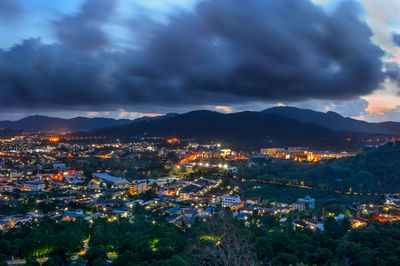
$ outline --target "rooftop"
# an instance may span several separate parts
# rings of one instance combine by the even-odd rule
[[[101,179],[105,180],[109,182],[118,183],[130,183],[125,179],[109,175],[108,173],[93,173],[93,177],[94,176]]]

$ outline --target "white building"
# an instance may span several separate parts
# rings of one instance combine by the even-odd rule
[[[28,191],[43,191],[45,188],[45,183],[40,181],[25,181],[27,182],[23,183],[23,190]]]
[[[301,211],[307,208],[307,207],[311,209],[315,209],[315,199],[314,199],[309,196],[304,197],[306,198],[299,198],[297,201],[297,208]]]
[[[318,229],[322,231],[324,231],[324,224],[318,221],[311,219],[308,218],[304,219],[304,221],[308,226],[310,229],[314,230]]]
[[[133,195],[133,194],[137,194],[144,193],[147,189],[147,183],[145,182],[136,182],[138,183],[133,183],[129,184],[129,193]]]
[[[13,192],[16,188],[16,186],[12,183],[0,181],[0,191],[3,192]]]
[[[94,178],[103,183],[111,184],[113,188],[114,187],[121,188],[125,188],[129,187],[129,181],[125,179],[117,177],[112,176],[107,173],[94,173],[92,174]]]
[[[241,201],[240,197],[239,195],[231,196],[226,195],[222,197],[222,206],[224,207],[228,207],[234,204],[240,203]]]

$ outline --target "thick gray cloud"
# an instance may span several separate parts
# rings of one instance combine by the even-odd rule
[[[353,2],[345,2],[329,14],[307,0],[206,0],[199,2],[193,12],[177,12],[170,17],[167,23],[151,23],[147,25],[139,46],[135,43],[132,48],[121,51],[106,50],[111,44],[103,25],[114,13],[115,1],[104,0],[100,1],[88,0],[78,14],[65,16],[53,24],[60,42],[52,45],[45,44],[39,39],[28,39],[8,50],[0,50],[0,88],[2,95],[0,102],[1,106],[13,106],[45,108],[71,108],[75,106],[97,107],[150,105],[167,106],[184,106],[210,104],[231,104],[258,101],[301,101],[309,99],[349,99],[368,94],[378,87],[386,75],[382,71],[382,51],[370,41],[372,33],[366,24],[359,19],[359,6]]]
[[[17,18],[21,15],[22,11],[22,9],[17,0],[1,0],[0,3],[0,21],[3,23],[7,22],[7,21],[16,19]]]
[[[394,33],[392,35],[392,40],[395,45],[399,47],[400,47],[400,34]]]
[[[391,63],[385,63],[385,67],[386,71],[385,72],[387,76],[388,77],[392,80],[396,82],[400,85],[400,65],[394,62],[389,62]]]
[[[74,15],[67,15],[54,22],[54,24],[56,35],[61,42],[72,46],[79,49],[91,50],[103,48],[110,46],[110,41],[106,33],[103,29],[104,25],[114,12],[118,1],[102,0],[86,0],[81,8],[81,12]]]

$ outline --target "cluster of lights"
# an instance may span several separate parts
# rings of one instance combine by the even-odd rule
[[[54,142],[55,143],[59,141],[59,138],[57,137],[53,137],[49,138],[50,143],[51,142]]]

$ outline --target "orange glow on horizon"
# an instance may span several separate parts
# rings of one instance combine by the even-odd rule
[[[233,110],[229,107],[227,106],[217,105],[219,106],[215,106],[215,108],[217,111],[221,111],[225,113],[231,113],[232,111]]]
[[[375,95],[366,96],[365,98],[368,102],[368,107],[367,105],[366,111],[372,114],[380,115],[384,115],[387,111],[393,110],[399,107],[400,105],[400,97],[395,95],[389,94],[373,94]]]

